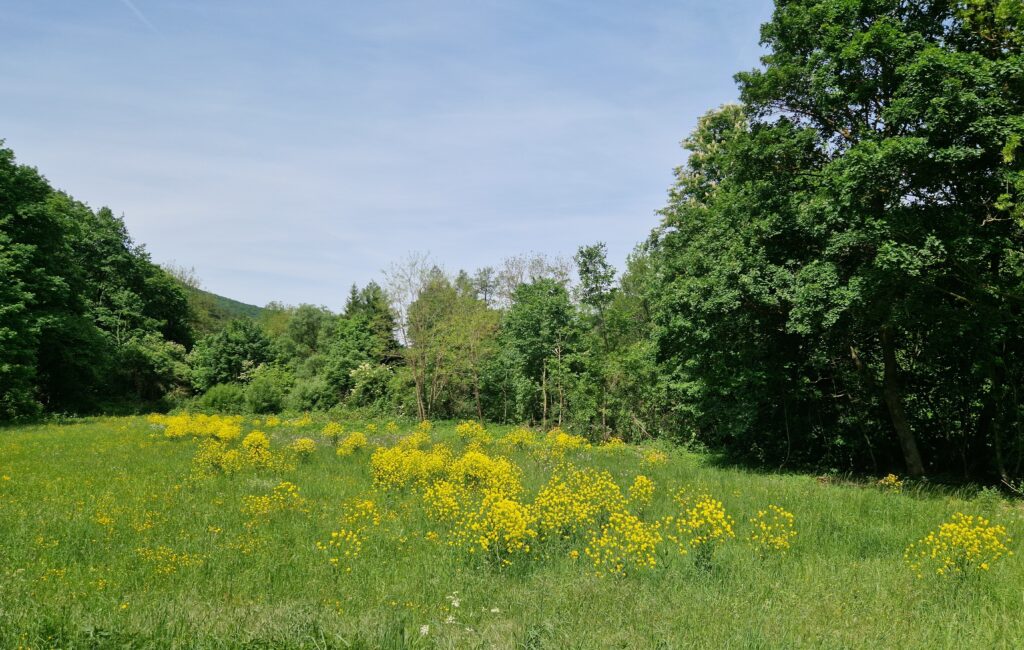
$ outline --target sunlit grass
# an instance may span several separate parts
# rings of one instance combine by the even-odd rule
[[[473,427],[435,424],[421,445],[446,444],[458,459],[467,445],[489,458],[508,457],[520,470],[521,493],[513,502],[530,508],[560,462],[606,471],[623,495],[622,515],[604,537],[611,546],[662,538],[648,567],[646,545],[640,565],[618,572],[596,568],[586,548],[597,549],[606,515],[596,514],[591,529],[560,537],[537,522],[527,545],[497,556],[448,543],[456,533],[425,512],[422,487],[375,488],[370,466],[373,449],[398,443],[416,424],[344,422],[325,431],[325,420],[308,419],[244,421],[241,434],[222,428],[232,450],[255,429],[267,432],[276,461],[225,472],[197,473],[194,461],[199,444],[188,435],[173,439],[144,418],[105,418],[60,425],[30,426],[0,430],[0,647],[412,647],[479,648],[876,647],[1019,647],[1024,641],[1024,574],[1017,554],[963,578],[919,577],[904,561],[904,550],[957,512],[985,516],[1018,540],[1024,527],[1020,503],[905,484],[897,491],[882,485],[831,485],[807,476],[758,474],[709,466],[701,456],[666,447],[581,448],[573,439],[488,427],[485,435]],[[719,502],[733,523],[735,538],[721,533],[711,555],[692,545],[685,554],[667,536],[686,511],[675,496],[682,487],[696,509],[703,494]],[[786,544],[751,544],[750,535],[760,533],[771,504],[791,514],[796,535],[785,537]],[[360,550],[345,557],[346,544],[339,531],[357,531]],[[710,521],[720,517],[712,502],[696,513]],[[363,433],[368,444],[344,445],[354,432]],[[544,502],[557,505],[556,491],[548,491]],[[783,527],[786,517],[768,522]]]

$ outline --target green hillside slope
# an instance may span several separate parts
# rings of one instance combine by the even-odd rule
[[[203,334],[217,331],[230,321],[242,318],[258,319],[263,311],[262,307],[245,303],[200,289],[188,287],[189,297],[195,316],[194,326],[199,334]]]

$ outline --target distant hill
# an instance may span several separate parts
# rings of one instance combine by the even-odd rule
[[[195,328],[199,334],[204,334],[217,331],[224,327],[230,321],[243,318],[259,319],[265,309],[261,307],[245,303],[197,288],[187,286],[190,296],[190,302],[195,313]]]

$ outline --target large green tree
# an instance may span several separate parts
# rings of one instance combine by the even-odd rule
[[[860,466],[901,461],[911,475],[947,470],[1008,475],[1006,453],[1020,457],[1021,437],[1015,392],[1021,378],[1020,277],[1021,226],[1019,214],[1024,68],[1013,25],[1000,17],[999,3],[907,2],[896,0],[780,0],[761,37],[769,52],[761,69],[738,75],[744,106],[721,110],[706,117],[686,145],[692,153],[673,190],[656,246],[663,269],[657,318],[660,355],[672,374],[681,417],[705,436],[728,447],[783,461],[795,453]]]
[[[155,399],[181,381],[180,364],[167,361],[182,358],[183,347],[191,342],[187,302],[183,289],[150,259],[144,249],[132,242],[122,221],[105,208],[95,212],[65,194],[54,190],[35,169],[16,163],[13,152],[0,146],[0,269],[3,273],[0,301],[0,419],[36,414],[40,409],[83,412],[94,411],[106,404]]]
[[[502,321],[501,343],[515,353],[509,358],[517,364],[516,373],[533,385],[536,397],[529,414],[531,420],[539,420],[544,427],[552,420],[560,425],[567,416],[568,390],[571,384],[572,362],[579,336],[579,320],[568,291],[562,282],[548,278],[540,278],[532,282],[519,285],[512,293],[512,302]]]
[[[249,319],[239,319],[229,323],[223,330],[199,340],[189,356],[189,360],[192,371],[192,382],[196,389],[204,391],[215,385],[242,381],[260,366],[273,360],[271,341],[257,323]]]

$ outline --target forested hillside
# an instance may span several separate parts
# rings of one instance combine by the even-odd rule
[[[206,334],[212,333],[224,328],[231,321],[239,319],[258,319],[263,311],[261,307],[244,303],[236,300],[212,293],[196,286],[186,285],[190,302],[192,306],[192,318],[197,333]]]
[[[767,52],[759,69],[737,74],[741,102],[709,111],[682,144],[688,154],[649,237],[637,246],[624,269],[613,269],[600,242],[581,246],[570,261],[526,254],[481,269],[451,272],[440,263],[413,254],[364,287],[352,287],[342,313],[311,305],[272,304],[261,310],[197,292],[152,264],[109,210],[93,211],[54,189],[33,169],[17,165],[8,149],[0,157],[0,267],[6,280],[0,287],[0,415],[9,418],[47,411],[95,411],[117,401],[151,401],[168,394],[188,408],[256,412],[359,409],[424,419],[462,418],[564,427],[596,439],[664,437],[707,447],[761,466],[958,476],[1014,484],[1024,473],[1024,326],[1024,8],[1013,0],[905,1],[781,0],[761,36]]]
[[[185,351],[193,343],[186,292],[176,280],[151,262],[143,247],[133,243],[122,222],[108,207],[95,211],[54,188],[33,168],[16,163],[13,152],[0,146],[0,377],[0,418],[34,415],[45,409],[50,412],[87,412],[158,400],[186,378]]]

